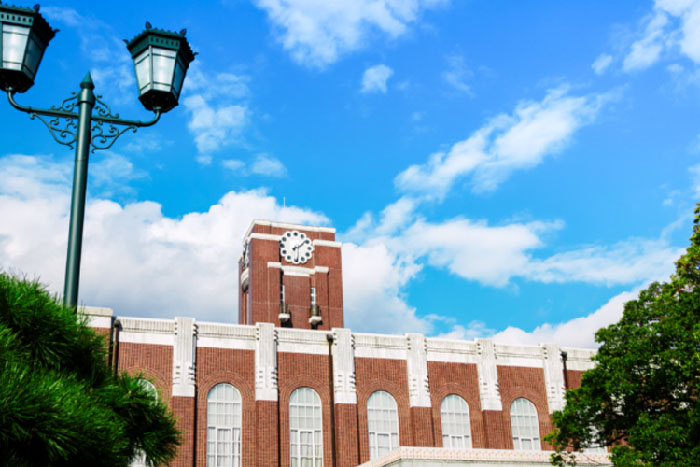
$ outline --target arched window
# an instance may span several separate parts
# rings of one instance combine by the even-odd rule
[[[368,427],[369,435],[370,459],[379,458],[398,448],[399,444],[398,415],[397,406],[393,397],[388,393],[384,391],[376,391],[369,398],[367,405]]]
[[[470,432],[469,408],[464,399],[459,396],[454,394],[450,394],[443,399],[441,403],[441,420],[443,447],[457,449],[467,449],[472,447]]]
[[[154,401],[158,401],[158,393],[154,385],[149,381],[140,377],[137,381],[140,386],[152,397]],[[146,455],[141,449],[136,454],[129,467],[148,467]]]
[[[207,467],[238,467],[241,462],[241,446],[242,406],[240,393],[235,387],[226,383],[219,383],[209,391],[207,398]]]
[[[313,389],[306,387],[296,389],[291,395],[289,402],[290,455],[290,463],[292,467],[319,467],[323,465],[322,413],[320,396]]]
[[[513,444],[515,450],[541,450],[539,434],[539,426],[537,413],[535,405],[525,398],[518,398],[512,402],[510,409]]]

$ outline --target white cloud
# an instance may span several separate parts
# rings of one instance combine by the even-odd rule
[[[391,68],[383,64],[379,64],[369,68],[364,71],[362,79],[362,85],[361,92],[365,93],[374,92],[379,92],[386,93],[387,89],[387,81],[394,73]]]
[[[247,78],[230,73],[223,72],[214,74],[210,78],[202,69],[202,64],[198,62],[193,62],[185,82],[183,93],[185,97],[183,103],[190,116],[188,127],[194,138],[198,151],[201,155],[205,154],[211,157],[210,153],[232,144],[239,143],[242,138],[242,133],[250,118],[250,111],[246,103],[246,99],[249,95],[249,90],[247,86]]]
[[[448,67],[442,74],[442,79],[455,91],[469,95],[473,94],[467,80],[472,76],[472,72],[468,69],[462,56],[458,55],[452,55],[447,57]]]
[[[592,67],[594,71],[597,75],[602,75],[612,62],[612,56],[608,54],[604,53],[599,55],[593,63]]]
[[[511,115],[501,114],[492,119],[466,139],[453,145],[449,151],[432,154],[425,164],[412,165],[399,174],[394,182],[403,192],[413,192],[431,198],[442,199],[459,178],[469,176],[474,191],[480,192],[493,190],[514,171],[536,166],[547,156],[559,152],[569,143],[574,133],[583,126],[593,122],[601,107],[612,98],[611,94],[593,94],[582,96],[570,96],[566,87],[549,90],[542,102],[524,101],[519,103]]]
[[[344,243],[343,249],[344,291],[344,308],[345,326],[359,332],[387,332],[392,333],[415,332],[430,333],[432,328],[429,320],[418,318],[415,313],[415,308],[409,306],[401,297],[401,290],[420,268],[413,264],[405,264],[383,244],[359,246],[352,243]]]
[[[532,260],[524,274],[530,279],[547,283],[554,282],[582,282],[605,285],[630,284],[660,280],[669,277],[674,269],[674,261],[683,253],[683,249],[671,247],[664,238],[658,240],[638,239],[629,239],[608,247],[594,246],[580,248],[556,254],[544,260]]]
[[[337,61],[342,55],[365,47],[373,35],[379,34],[394,39],[406,33],[410,24],[416,22],[423,10],[432,8],[448,3],[448,0],[336,0],[332,1],[318,0],[255,0],[256,5],[267,12],[269,18],[275,27],[281,43],[296,62],[312,67],[323,67]]]
[[[656,62],[660,57],[665,45],[666,34],[664,30],[668,22],[667,17],[663,12],[658,12],[648,20],[643,37],[634,42],[631,46],[630,50],[623,60],[623,70],[628,72],[647,68]]]
[[[244,167],[245,164],[242,162],[243,161],[230,159],[231,160],[223,160],[221,161],[221,165],[227,169],[233,172],[237,172]]]
[[[667,55],[676,50],[696,64],[700,64],[700,0],[656,0],[653,11],[642,20],[643,30],[625,52],[622,63],[622,69],[627,72],[643,70],[657,63],[665,54]]]
[[[262,153],[257,155],[251,165],[250,170],[252,174],[274,177],[283,177],[287,175],[287,170],[283,163],[271,155]]]
[[[242,248],[243,236],[252,218],[264,218],[299,223],[326,224],[329,220],[321,214],[300,207],[283,207],[263,191],[229,192],[206,211],[189,213],[177,219],[163,215],[160,204],[148,201],[121,204],[89,195],[86,213],[82,261],[80,303],[112,307],[120,315],[170,317],[175,316],[194,316],[200,319],[234,322],[237,315],[237,283],[236,264]],[[62,290],[68,220],[71,162],[54,163],[49,157],[16,156],[0,158],[0,217],[12,222],[0,222],[0,268],[37,276],[55,292]],[[91,169],[100,168],[97,162]]]
[[[695,199],[700,198],[700,164],[695,164],[697,165],[692,166],[688,169],[691,175],[691,179],[693,192]]]
[[[598,346],[595,341],[595,334],[597,330],[618,321],[622,316],[623,308],[625,303],[637,297],[638,291],[624,292],[615,296],[597,310],[587,316],[575,318],[566,322],[553,324],[545,323],[536,327],[532,332],[527,332],[519,328],[509,326],[508,328],[491,336],[496,342],[512,345],[538,345],[542,343],[552,343],[567,347],[594,348]]]

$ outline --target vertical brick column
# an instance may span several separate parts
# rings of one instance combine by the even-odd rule
[[[433,432],[432,407],[428,381],[427,348],[426,338],[421,334],[406,334],[407,350],[407,370],[411,426],[413,444],[419,446],[435,446]]]
[[[172,465],[179,467],[192,466],[194,462],[196,440],[195,439],[195,381],[196,347],[196,326],[194,318],[185,318],[177,317],[175,321],[175,338],[173,348],[173,367],[171,408],[177,421],[177,426],[182,434],[182,441],[178,449],[178,454]]]
[[[279,466],[279,423],[278,400],[277,336],[274,324],[270,323],[256,323],[255,373],[256,427],[256,466]]]
[[[359,435],[358,426],[356,381],[354,359],[354,339],[350,329],[334,328],[333,333],[332,357],[333,375],[334,416],[335,420],[334,427],[335,455],[336,465],[340,467],[359,465],[358,439]]]

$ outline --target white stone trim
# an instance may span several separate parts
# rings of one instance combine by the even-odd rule
[[[381,334],[355,333],[355,358],[362,358],[392,359],[401,360],[407,360],[407,355],[406,341],[404,336],[389,335]]]
[[[565,404],[565,389],[563,369],[564,369],[561,357],[561,351],[557,345],[549,344],[547,345],[543,344],[540,346],[543,361],[544,375],[549,414],[551,414],[556,410],[562,410]]]
[[[277,358],[277,333],[273,323],[257,323],[256,327],[255,360],[255,396],[256,400],[267,401],[278,401],[278,381]]]
[[[406,335],[407,357],[407,372],[409,395],[409,403],[410,407],[431,407],[431,402],[428,378],[426,339],[422,334],[411,333]]]
[[[577,371],[586,371],[595,367],[595,362],[590,359],[597,353],[596,350],[591,349],[571,348],[563,348],[560,350],[567,351],[567,369]]]
[[[411,460],[423,461],[416,465],[443,465],[466,465],[474,467],[503,467],[507,466],[530,467],[542,467],[551,466],[550,458],[554,451],[526,451],[487,449],[454,449],[431,447],[402,446],[383,457],[363,463],[358,467],[379,467],[393,465],[414,465]],[[583,467],[594,466],[611,466],[610,457],[605,454],[597,454],[577,453],[576,460],[578,465]]]
[[[248,242],[252,239],[254,239],[269,240],[278,242],[280,241],[282,236],[280,235],[275,234],[257,233],[251,233],[246,236],[246,242]]]
[[[119,334],[119,342],[132,343],[173,346],[174,342],[175,320],[147,318],[139,318],[119,317],[122,328]]]
[[[477,349],[477,345],[475,341],[464,341],[435,338],[427,338],[427,361],[477,364],[479,360]]]
[[[300,266],[287,265],[283,265],[279,262],[268,262],[267,265],[268,268],[272,268],[281,269],[284,275],[291,276],[308,277],[317,273],[328,273],[330,268],[323,266],[316,266],[312,268]]]
[[[337,328],[332,329],[333,336],[332,355],[333,371],[334,403],[357,404],[356,379],[354,360],[354,337],[352,333],[349,329]]]
[[[336,248],[340,248],[342,247],[342,243],[337,241],[333,241],[320,239],[314,239],[313,242],[314,247],[319,246]]]
[[[294,229],[304,230],[312,232],[335,233],[336,229],[331,227],[309,226],[299,224],[287,223],[266,220],[254,219],[249,227],[246,232],[246,237],[248,237],[252,230],[255,225],[269,226],[277,228],[287,229],[296,230]]]
[[[540,347],[536,346],[520,346],[500,344],[495,344],[495,350],[498,360],[498,365],[537,368],[543,368],[544,364],[541,352]]]
[[[112,308],[88,306],[78,306],[78,314],[86,316],[88,326],[90,327],[111,329],[112,324],[113,312]]]
[[[256,327],[247,325],[238,325],[204,322],[197,322],[197,347],[207,347],[231,349],[246,350],[255,350],[256,334]]]
[[[327,337],[327,332],[315,330],[308,330],[289,328],[277,328],[277,351],[282,352],[321,355],[329,355],[329,345]]]
[[[197,333],[197,327],[194,318],[189,318],[177,317],[175,320],[175,340],[173,348],[173,363],[172,396],[195,397],[195,384]]]
[[[493,410],[502,411],[502,403],[498,383],[496,346],[490,339],[476,339],[477,351],[480,357],[477,365],[481,407],[482,410]]]

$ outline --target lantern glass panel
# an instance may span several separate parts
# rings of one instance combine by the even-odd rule
[[[173,50],[162,49],[156,48],[152,48],[153,74],[153,89],[168,92],[172,92],[173,77],[175,69],[176,56],[177,52]]]
[[[178,56],[175,68],[175,74],[173,82],[173,91],[175,95],[179,97],[186,71],[184,66]]]
[[[2,68],[22,71],[22,64],[29,34],[29,28],[6,23],[2,25]]]
[[[135,71],[140,95],[149,90],[151,72],[150,67],[150,48],[148,48],[134,58]]]
[[[33,34],[28,38],[27,50],[24,63],[25,67],[25,71],[29,73],[33,78],[36,74],[37,69],[40,62],[42,58],[44,50],[40,43]]]

